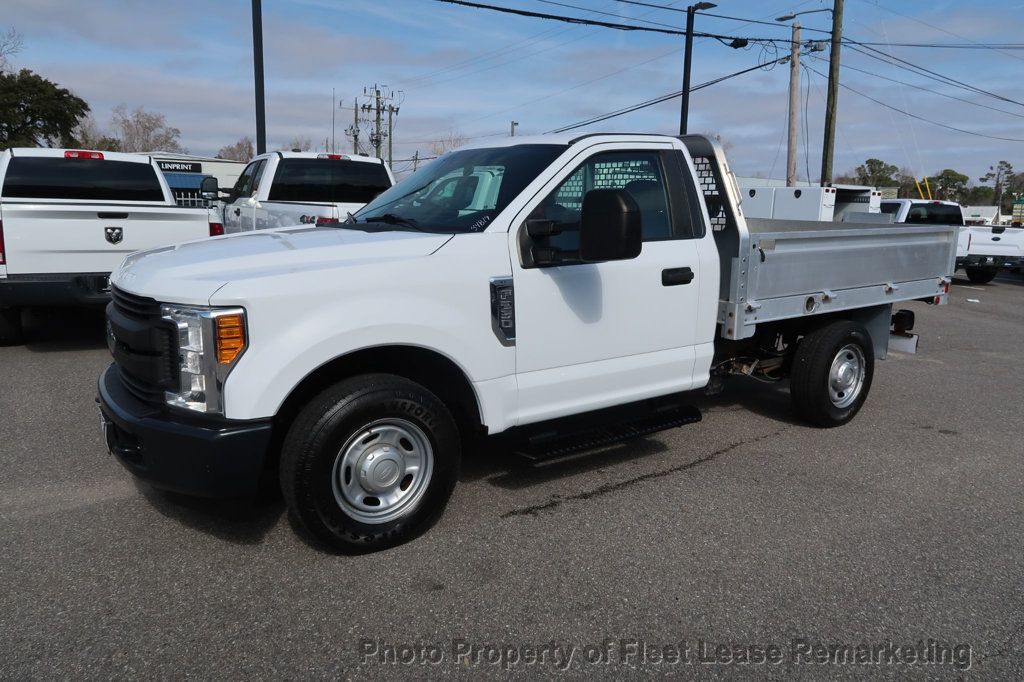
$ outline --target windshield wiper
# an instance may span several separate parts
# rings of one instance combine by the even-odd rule
[[[364,223],[384,223],[390,225],[400,226],[410,228],[417,231],[426,231],[419,227],[416,220],[402,217],[392,213],[386,213],[381,215],[368,217],[362,219]]]

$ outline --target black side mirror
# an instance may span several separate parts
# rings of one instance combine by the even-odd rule
[[[641,214],[639,206],[628,192],[618,189],[594,189],[586,193],[583,200],[580,225],[579,250],[580,259],[586,262],[601,262],[636,258],[642,249]]]
[[[202,178],[200,189],[201,194],[203,198],[209,201],[214,201],[218,200],[220,194],[218,181],[216,177],[209,176]]]

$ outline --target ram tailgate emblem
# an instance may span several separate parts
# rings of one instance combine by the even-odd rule
[[[105,237],[108,242],[115,245],[121,242],[123,238],[123,228],[119,227],[105,227]]]

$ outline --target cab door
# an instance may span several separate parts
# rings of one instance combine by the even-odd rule
[[[550,220],[565,226],[559,235],[534,239],[525,234],[525,219],[511,227],[510,242],[514,289],[517,382],[519,394],[518,423],[523,424],[693,388],[700,279],[699,237],[704,233],[696,196],[684,167],[685,157],[669,143],[638,144],[607,144],[591,146],[555,177],[520,216]],[[580,212],[586,192],[595,189],[621,189],[629,193],[641,209],[643,242],[641,254],[635,259],[600,263],[570,262],[556,266],[534,267],[522,255],[533,246],[578,249]]]
[[[238,178],[232,190],[230,198],[223,211],[223,220],[226,233],[230,233],[253,229],[255,202],[253,194],[266,161],[265,159],[257,159],[247,165]]]

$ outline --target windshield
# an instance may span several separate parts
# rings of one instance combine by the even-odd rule
[[[380,195],[357,213],[349,226],[364,229],[363,225],[375,225],[377,229],[412,229],[430,232],[461,233],[482,231],[524,188],[567,147],[560,145],[520,145],[509,147],[464,150],[446,154]]]

